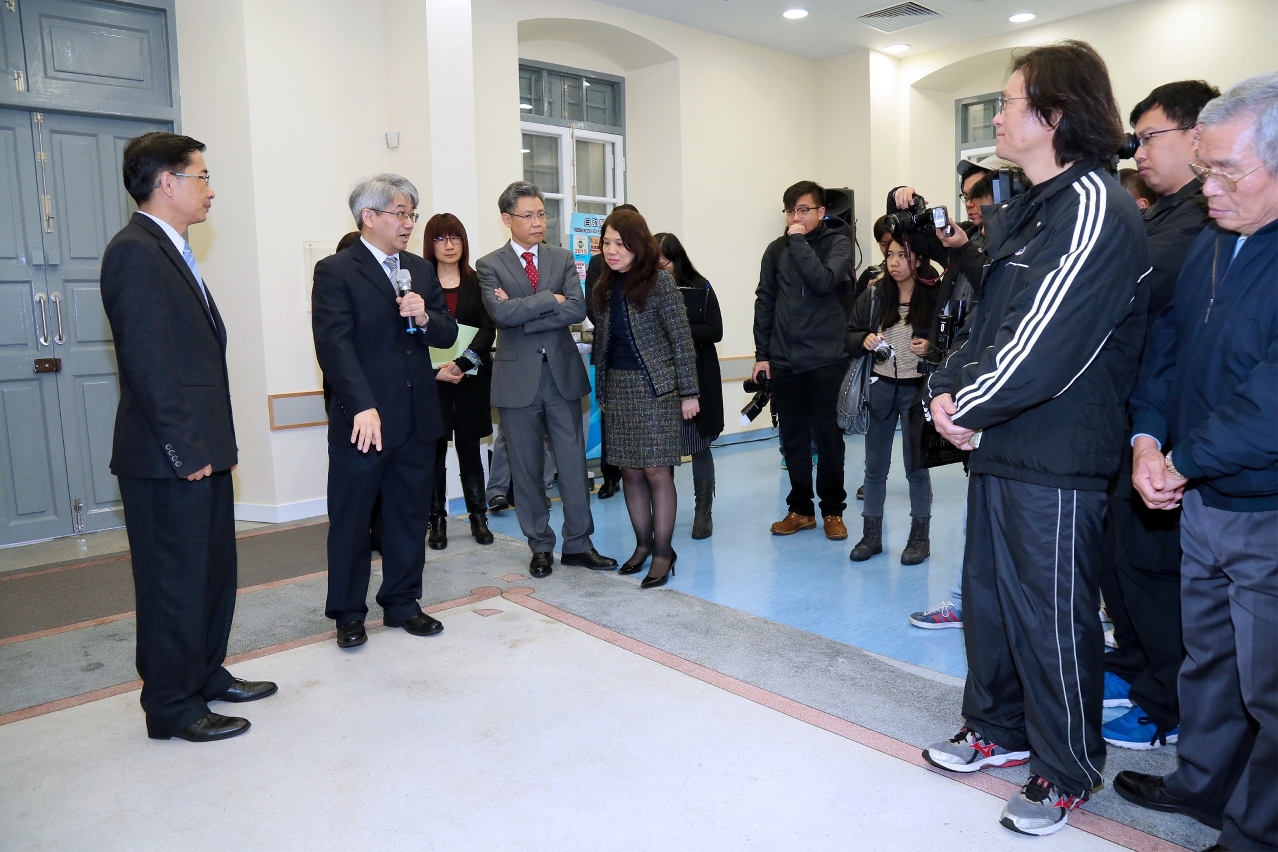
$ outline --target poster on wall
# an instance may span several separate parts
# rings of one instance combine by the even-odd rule
[[[592,256],[599,253],[601,228],[606,217],[598,214],[582,213],[573,213],[571,219],[571,248],[574,255],[578,276],[584,287],[587,267]],[[591,385],[590,408],[586,438],[586,459],[597,459],[602,457],[602,436],[599,405],[594,393],[595,377],[595,367],[588,363],[587,367]]]

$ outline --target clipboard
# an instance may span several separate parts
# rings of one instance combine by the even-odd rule
[[[432,367],[438,370],[443,364],[458,360],[469,346],[478,332],[478,328],[464,324],[458,323],[457,337],[453,346],[446,348],[429,347],[429,351]],[[478,363],[466,374],[471,375],[477,374]]]

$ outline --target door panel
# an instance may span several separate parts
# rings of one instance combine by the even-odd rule
[[[51,310],[50,323],[62,342],[56,348],[63,365],[58,382],[71,501],[80,500],[83,529],[87,532],[123,525],[119,491],[109,466],[116,405],[119,397],[117,369],[112,337],[101,300],[99,277],[102,253],[108,241],[125,225],[127,208],[121,176],[123,147],[128,140],[148,131],[167,128],[149,123],[44,113],[44,120],[36,124],[50,158],[47,172],[54,216],[54,233],[45,234],[49,254],[61,260],[46,267]]]
[[[35,296],[47,296],[41,244],[39,206],[30,113],[0,110],[0,545],[72,533],[56,373],[34,373],[35,359],[55,357],[51,335],[41,319]]]

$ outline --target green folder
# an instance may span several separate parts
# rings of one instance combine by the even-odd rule
[[[429,352],[433,368],[439,368],[444,364],[457,360],[466,350],[478,332],[479,328],[459,323],[456,341],[451,347],[443,348],[430,347]],[[478,365],[467,373],[472,376],[477,373]]]

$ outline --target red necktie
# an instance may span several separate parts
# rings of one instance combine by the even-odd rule
[[[535,257],[531,251],[522,253],[522,257],[525,263],[525,270],[531,284],[533,294],[536,294],[539,280],[538,271],[537,267],[534,261]]]

